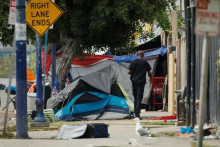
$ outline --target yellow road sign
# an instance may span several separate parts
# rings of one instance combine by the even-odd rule
[[[27,3],[26,10],[26,21],[29,26],[36,32],[41,36],[43,36],[45,33],[53,23],[55,23],[58,19],[63,13],[63,11],[55,4],[50,0],[31,0]]]

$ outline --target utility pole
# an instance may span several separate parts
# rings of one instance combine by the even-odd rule
[[[190,87],[191,83],[191,32],[190,17],[190,13],[189,0],[185,0],[184,2],[185,14],[185,18],[186,34],[186,48],[187,56],[186,54],[187,60],[187,74],[186,91],[186,118],[187,126],[190,126],[190,99],[191,85]]]
[[[26,31],[25,12],[25,5],[26,1],[24,0],[16,0],[16,21],[15,30],[16,50],[16,129],[17,137],[20,138],[28,138],[28,132],[27,134],[28,129],[27,120],[27,84],[26,65]]]
[[[196,8],[195,1],[192,1],[192,6],[191,4],[192,12],[192,23],[191,40],[191,98],[192,110],[191,108],[192,112],[192,116],[191,127],[194,128],[196,121],[195,99],[196,99],[195,96],[195,68],[196,70],[195,61],[195,57],[196,41],[196,37],[194,28],[195,26],[195,22]]]

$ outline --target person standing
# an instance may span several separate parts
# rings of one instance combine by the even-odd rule
[[[141,50],[137,52],[137,54],[138,58],[130,63],[129,70],[128,69],[128,74],[131,74],[130,79],[132,83],[132,87],[134,99],[134,113],[135,117],[141,118],[140,117],[141,104],[143,97],[144,89],[146,82],[146,73],[148,73],[149,78],[149,82],[152,83],[152,77],[151,68],[149,64],[146,60],[143,59],[144,56],[144,52]]]

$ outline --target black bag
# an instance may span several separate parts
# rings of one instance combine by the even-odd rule
[[[4,90],[5,89],[5,85],[1,84],[0,85],[0,90]]]
[[[84,138],[102,138],[109,137],[108,130],[108,126],[106,124],[102,123],[94,123],[90,124],[87,124],[87,128],[85,133],[82,137],[82,138],[86,137]]]

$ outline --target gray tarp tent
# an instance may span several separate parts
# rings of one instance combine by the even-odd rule
[[[57,121],[64,120],[68,121],[82,119],[92,120],[97,119],[119,119],[123,118],[128,117],[130,107],[127,101],[130,100],[126,96],[125,92],[116,80],[117,78],[115,73],[111,65],[109,65],[99,70],[85,75],[81,77],[77,80],[73,82],[58,93],[58,95],[51,97],[47,102],[47,108],[56,110],[55,117]]]
[[[89,73],[97,71],[100,69],[109,65],[113,68],[112,72],[114,72],[117,76],[117,80],[122,86],[128,94],[128,98],[133,102],[134,100],[132,92],[132,85],[130,80],[130,76],[127,72],[131,61],[135,59],[135,54],[127,56],[114,56],[114,60],[113,58],[100,61],[89,66],[81,66],[72,64],[70,71],[71,75],[73,79],[77,77],[86,75]],[[144,54],[144,59],[148,61],[152,69],[153,77],[155,74],[155,72],[159,56],[165,56],[167,51],[167,47],[163,46],[164,47],[153,49],[149,50],[151,51],[146,51]],[[145,86],[144,95],[144,97],[142,103],[143,104],[148,104],[149,99],[150,97],[152,85],[148,82]],[[60,62],[61,57],[58,57],[56,61],[57,67],[56,65],[57,69],[58,69]],[[146,75],[146,79],[149,81],[148,75]],[[51,72],[49,72],[49,75],[51,75]]]
[[[72,64],[70,71],[71,74],[73,79],[78,77],[81,76],[87,75],[89,73],[97,71],[106,66],[111,65],[112,69],[113,69],[112,72],[116,72],[115,73],[117,77],[117,80],[123,87],[127,93],[128,94],[128,98],[133,102],[134,100],[132,92],[132,85],[130,80],[130,76],[127,72],[130,64],[129,62],[124,62],[118,63],[114,60],[110,59],[106,60],[104,60],[95,64],[94,64],[91,66],[83,67],[85,66],[77,66]],[[143,102],[141,103],[146,104],[148,103],[151,91],[151,84],[148,82],[147,83],[145,86]],[[154,56],[152,57],[147,59],[152,69],[153,74],[154,72],[156,67],[158,56]],[[56,62],[57,64],[57,70],[59,66],[60,61],[59,63],[60,58],[57,58],[58,61]],[[149,81],[148,75],[146,75],[147,82],[148,80]],[[50,75],[50,72],[49,73]]]

